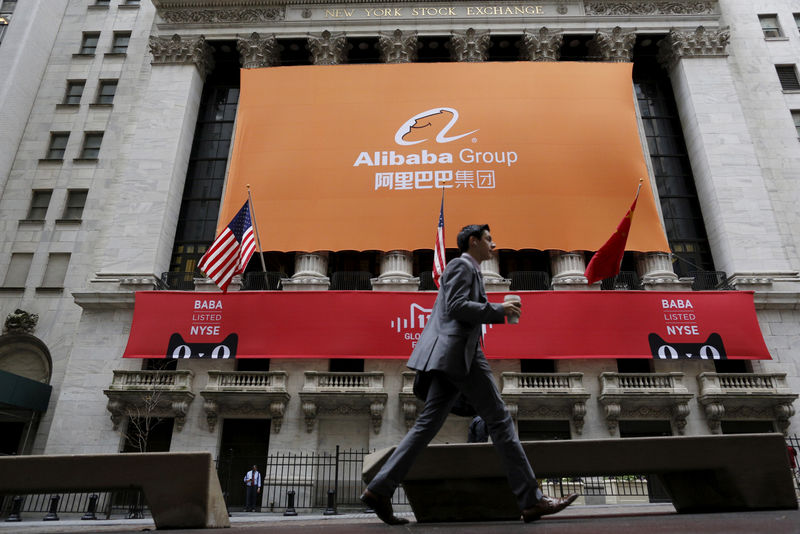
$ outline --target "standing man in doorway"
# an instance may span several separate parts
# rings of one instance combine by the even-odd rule
[[[262,482],[261,474],[258,470],[257,465],[253,465],[251,470],[247,472],[244,478],[244,482],[246,486],[246,497],[245,512],[254,512],[258,506],[258,497],[260,497]]]
[[[576,494],[557,499],[543,495],[516,433],[512,419],[501,398],[482,348],[482,323],[503,323],[506,317],[521,315],[519,302],[491,303],[487,301],[479,262],[491,259],[495,246],[488,225],[468,225],[459,232],[457,242],[462,256],[448,263],[441,279],[441,285],[430,318],[406,365],[424,378],[419,383],[429,383],[425,405],[414,425],[363,493],[361,500],[375,511],[381,520],[390,525],[406,524],[407,520],[394,515],[390,498],[407,473],[415,458],[437,434],[458,397],[462,393],[485,422],[495,448],[500,455],[524,521],[529,522],[562,510],[577,498]]]

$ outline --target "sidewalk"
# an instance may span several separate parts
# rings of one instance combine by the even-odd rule
[[[198,530],[158,531],[191,534],[218,532],[226,534],[368,534],[376,533],[451,534],[473,533],[486,534],[526,534],[534,531],[538,534],[616,534],[627,532],[654,534],[703,532],[726,534],[753,534],[758,533],[781,534],[800,534],[800,512],[796,510],[716,514],[676,514],[671,504],[635,504],[631,505],[588,505],[572,507],[557,515],[527,525],[521,522],[451,523],[416,523],[411,513],[398,514],[412,520],[408,525],[396,527],[385,526],[372,514],[359,513],[330,516],[312,514],[286,517],[278,513],[234,513],[231,519],[231,528],[223,530]],[[0,522],[0,534],[28,534],[93,533],[138,534],[156,529],[151,519],[132,520],[120,519],[89,521],[65,516],[58,522],[26,521],[18,523]]]

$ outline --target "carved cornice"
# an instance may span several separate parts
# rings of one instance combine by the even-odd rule
[[[332,34],[327,29],[318,35],[309,35],[308,40],[309,51],[311,51],[313,64],[318,65],[332,65],[344,63],[346,58],[347,44],[345,35],[342,33]]]
[[[451,48],[451,55],[454,61],[463,62],[477,62],[486,61],[490,44],[490,35],[488,31],[477,31],[472,28],[463,31],[453,32],[450,40]]]
[[[598,58],[604,61],[615,62],[629,62],[632,60],[633,48],[636,39],[636,35],[635,31],[624,29],[618,26],[609,32],[597,31],[594,38],[588,42],[590,55]]]
[[[558,61],[560,56],[560,50],[563,40],[563,34],[559,32],[555,32],[545,27],[541,27],[538,31],[525,30],[522,41],[523,43],[523,49],[530,61]]]
[[[694,32],[687,32],[675,30],[670,31],[667,37],[659,42],[659,61],[671,68],[682,58],[699,57],[727,57],[727,45],[731,35],[727,28],[716,30],[708,30],[700,25]]]
[[[708,15],[716,13],[717,1],[682,1],[670,0],[668,1],[588,1],[584,2],[585,14],[591,16],[631,16],[654,15]]]
[[[245,7],[222,9],[211,9],[189,8],[167,9],[160,10],[159,14],[166,23],[173,24],[224,24],[247,23],[260,23],[280,21],[285,20],[285,6],[250,8]]]
[[[152,64],[159,65],[192,64],[196,66],[203,79],[213,68],[213,49],[205,40],[204,35],[196,38],[183,39],[176,33],[171,38],[151,36],[149,40],[150,51],[153,57]]]
[[[389,34],[383,33],[379,34],[378,39],[378,44],[381,54],[381,58],[384,63],[407,63],[415,61],[417,57],[417,36],[416,32],[404,32],[397,28],[395,31]]]
[[[243,68],[259,68],[273,66],[279,63],[279,46],[274,35],[262,38],[258,33],[254,32],[247,38],[239,38],[237,41],[237,48],[240,54],[241,63]]]

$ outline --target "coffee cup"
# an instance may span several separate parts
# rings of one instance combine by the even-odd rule
[[[504,301],[509,302],[515,302],[519,305],[521,305],[521,299],[519,295],[509,294],[504,297]],[[506,320],[508,324],[519,324],[519,315],[509,315]]]

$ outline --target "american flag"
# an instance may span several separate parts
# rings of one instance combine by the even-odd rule
[[[256,247],[248,200],[215,240],[198,263],[198,267],[225,292],[234,275],[244,272],[245,267],[255,251]]]
[[[445,267],[445,251],[444,224],[443,205],[444,195],[443,193],[441,204],[436,237],[434,250],[433,273],[433,281],[438,289],[440,286],[440,279]]]

